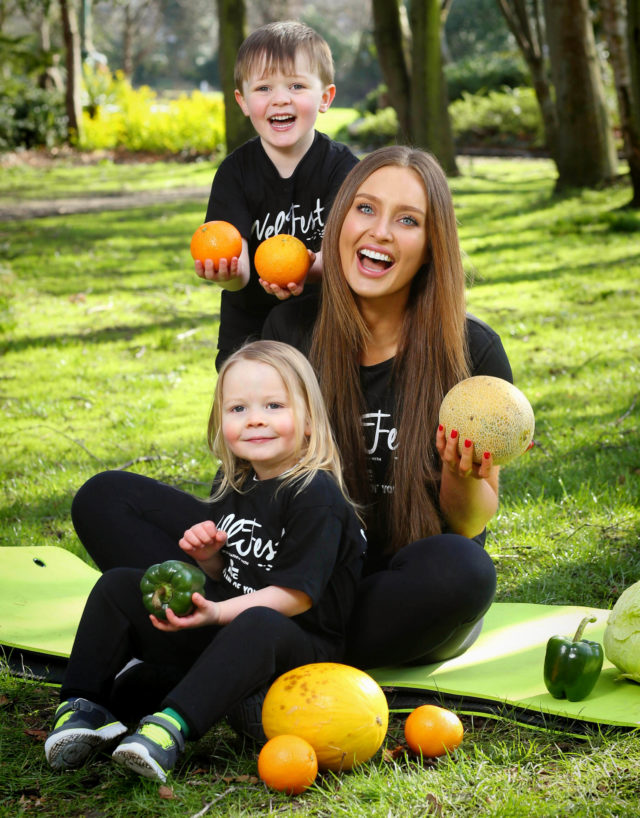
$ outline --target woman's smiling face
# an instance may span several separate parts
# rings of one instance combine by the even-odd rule
[[[428,245],[426,228],[427,206],[426,193],[421,179],[414,169],[392,165],[380,168],[372,173],[360,186],[345,217],[340,234],[339,247],[342,269],[349,286],[360,299],[376,299],[394,295],[407,298],[414,275],[427,259]]]

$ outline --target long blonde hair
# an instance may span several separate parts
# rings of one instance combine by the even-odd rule
[[[341,186],[328,217],[323,242],[323,273],[321,306],[314,329],[310,353],[331,418],[333,431],[345,466],[345,481],[350,494],[364,508],[372,502],[361,418],[366,409],[360,383],[360,360],[369,340],[369,330],[343,273],[338,245],[343,224],[359,188],[370,175],[382,167],[393,166],[413,169],[422,181],[427,199],[426,228],[429,258],[413,278],[392,375],[396,398],[395,414],[398,430],[398,444],[388,477],[395,491],[386,497],[388,528],[384,535],[394,551],[411,541],[442,531],[442,521],[438,508],[440,464],[434,442],[440,404],[447,390],[469,374],[466,332],[465,281],[452,198],[446,177],[436,159],[424,151],[396,145],[372,152],[353,168]],[[416,434],[422,436],[418,445]]]
[[[297,482],[300,491],[307,486],[319,471],[330,472],[346,499],[350,502],[343,478],[340,456],[334,440],[329,419],[315,373],[306,357],[292,346],[281,342],[262,340],[246,344],[228,358],[222,366],[219,373],[208,423],[207,438],[210,449],[220,461],[223,475],[221,482],[212,499],[218,499],[231,490],[242,492],[242,486],[251,470],[249,461],[236,457],[227,444],[222,433],[222,406],[225,375],[231,367],[246,361],[258,362],[272,367],[281,377],[292,404],[297,440],[297,463],[282,479],[281,486]],[[309,428],[309,434],[305,435],[305,427]]]

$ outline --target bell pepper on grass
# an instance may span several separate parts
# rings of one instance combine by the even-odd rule
[[[191,596],[195,592],[203,593],[206,577],[202,570],[195,565],[177,560],[169,560],[149,567],[142,578],[140,584],[145,608],[159,619],[166,619],[166,611],[169,607],[178,617],[187,615],[192,611],[193,607]]]
[[[557,635],[550,638],[547,644],[544,666],[544,682],[552,696],[559,699],[565,698],[571,701],[578,701],[586,698],[595,686],[602,668],[604,655],[602,646],[597,642],[582,639],[583,631],[588,623],[597,621],[595,617],[584,617],[580,624],[573,639]]]

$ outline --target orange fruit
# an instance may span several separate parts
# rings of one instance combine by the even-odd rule
[[[254,260],[256,270],[261,278],[268,282],[284,288],[290,283],[298,284],[306,277],[310,264],[310,258],[306,247],[302,241],[295,237],[287,234],[278,234],[263,241],[256,250]]]
[[[434,705],[424,705],[417,708],[410,713],[405,722],[404,731],[406,740],[411,750],[417,754],[421,754],[425,757],[437,757],[456,749],[463,740],[463,726],[457,715],[451,711]]]
[[[205,259],[212,259],[217,270],[220,260],[224,258],[230,261],[234,257],[239,257],[242,250],[242,237],[238,230],[228,222],[219,220],[204,223],[197,228],[192,237],[190,245],[191,254],[194,260],[199,260],[204,264]]]
[[[293,735],[283,734],[271,738],[261,749],[258,759],[258,768],[259,776],[265,784],[273,789],[292,795],[296,795],[305,791],[314,781],[317,775],[318,767],[316,754],[312,746],[304,739]]]

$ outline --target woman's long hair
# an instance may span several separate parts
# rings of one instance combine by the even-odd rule
[[[374,171],[390,165],[415,170],[424,185],[427,202],[426,224],[428,261],[417,271],[412,283],[392,375],[396,398],[397,446],[388,477],[395,489],[387,498],[388,529],[384,534],[394,552],[407,543],[443,530],[438,505],[440,462],[435,445],[439,408],[445,394],[455,383],[468,376],[466,332],[465,281],[452,198],[445,175],[435,158],[423,151],[395,145],[372,152],[353,168],[339,190],[328,218],[323,243],[323,277],[321,307],[314,329],[310,357],[318,376],[344,466],[345,480],[350,496],[365,509],[372,501],[361,418],[366,409],[360,385],[359,366],[370,335],[354,295],[343,274],[338,244],[344,220],[361,185]]]
[[[226,359],[219,373],[208,423],[207,439],[211,450],[221,463],[222,479],[212,499],[218,499],[232,489],[241,492],[246,479],[252,468],[250,462],[237,457],[229,448],[222,433],[222,407],[225,375],[231,367],[246,361],[263,363],[273,368],[281,377],[292,404],[297,441],[297,464],[282,478],[282,486],[296,481],[300,490],[309,484],[318,471],[326,471],[332,475],[347,500],[349,500],[343,478],[340,455],[332,434],[330,422],[315,374],[307,358],[295,348],[282,342],[265,340],[248,343]],[[309,428],[309,435],[305,434],[305,427]]]

